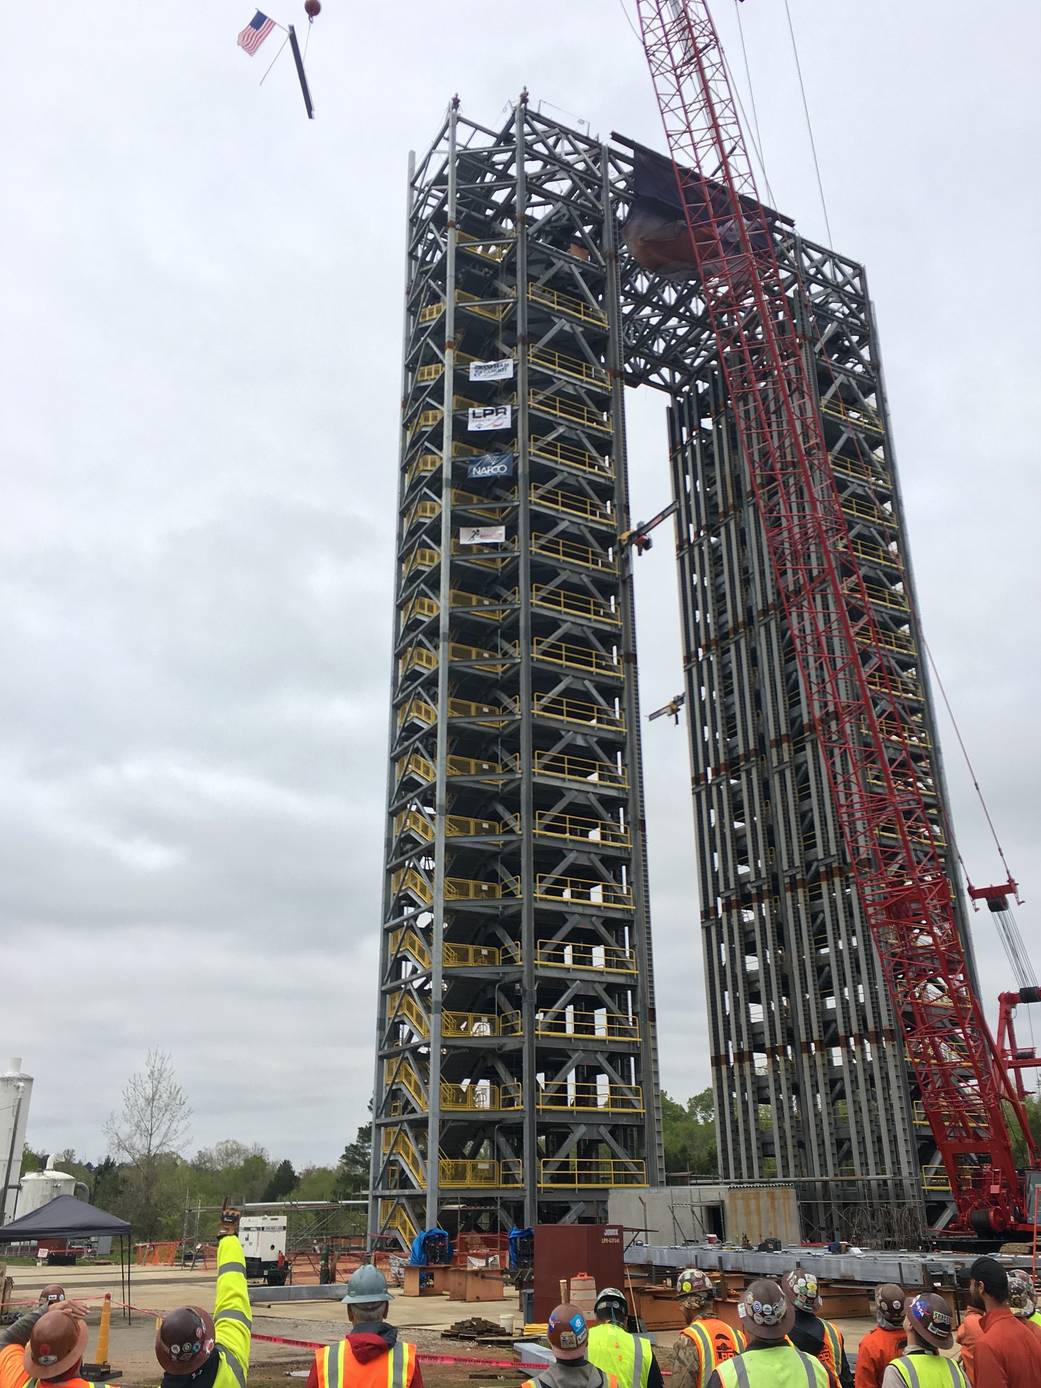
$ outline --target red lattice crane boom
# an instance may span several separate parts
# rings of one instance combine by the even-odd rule
[[[1015,1163],[1004,1104],[1010,1107],[1024,1133],[1032,1165],[1037,1161],[1018,1095],[987,1026],[971,977],[941,850],[941,827],[923,802],[915,758],[916,737],[874,616],[873,598],[854,554],[826,448],[805,348],[776,256],[773,225],[760,202],[718,36],[706,0],[637,0],[640,29],[662,116],[707,310],[814,731],[824,751],[834,801],[863,914],[877,950],[920,1099],[948,1173],[961,1227],[997,1235],[1027,1219],[1023,1182]]]

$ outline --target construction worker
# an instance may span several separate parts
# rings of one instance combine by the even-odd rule
[[[908,1348],[886,1367],[881,1388],[970,1388],[964,1370],[953,1359],[945,1358],[941,1353],[954,1345],[954,1319],[950,1306],[943,1297],[935,1293],[921,1293],[913,1299],[907,1309],[905,1323],[908,1333]]]
[[[21,1388],[31,1377],[24,1364],[25,1348],[29,1343],[34,1327],[50,1309],[59,1309],[76,1322],[85,1322],[87,1307],[79,1301],[65,1301],[63,1292],[61,1308],[43,1298],[50,1289],[44,1287],[37,1305],[19,1317],[12,1325],[0,1330],[0,1388]]]
[[[237,1235],[240,1211],[225,1207],[221,1214],[217,1254],[217,1287],[213,1314],[194,1306],[181,1307],[163,1316],[155,1340],[155,1353],[163,1372],[162,1388],[195,1388],[246,1388],[251,1345],[252,1319],[246,1276],[245,1256]]]
[[[11,1338],[0,1353],[0,1382],[7,1388],[21,1388],[30,1383],[52,1383],[59,1388],[103,1388],[82,1377],[82,1362],[88,1339],[85,1306],[78,1302],[65,1302],[39,1305],[8,1329],[3,1339],[19,1334],[26,1321],[31,1321],[31,1328],[25,1343]]]
[[[316,1351],[308,1380],[308,1388],[424,1388],[415,1346],[397,1338],[397,1328],[387,1323],[390,1295],[386,1278],[376,1267],[366,1263],[351,1275],[343,1301],[347,1308],[351,1328],[347,1337]]]
[[[41,1289],[38,1300],[38,1304],[42,1306],[49,1306],[66,1300],[66,1296],[65,1289],[59,1284],[47,1284]]]
[[[705,1272],[692,1267],[682,1271],[677,1278],[676,1289],[687,1324],[680,1334],[673,1352],[671,1388],[705,1388],[717,1365],[741,1352],[745,1346],[744,1336],[712,1313],[716,1293],[715,1285]]]
[[[969,1292],[983,1302],[985,1310],[980,1319],[981,1334],[975,1346],[974,1365],[974,1388],[1017,1388],[1021,1385],[1041,1384],[1041,1344],[1031,1325],[1014,1317],[1008,1305],[1010,1280],[1005,1269],[994,1257],[982,1256],[974,1261],[969,1270]]]
[[[820,1360],[796,1347],[787,1338],[796,1318],[794,1308],[777,1282],[759,1278],[746,1289],[737,1308],[748,1345],[741,1353],[718,1364],[708,1381],[707,1388],[832,1388],[833,1380],[828,1370]]]
[[[903,1352],[907,1344],[907,1334],[904,1323],[906,1293],[897,1284],[881,1284],[875,1291],[876,1327],[861,1339],[856,1356],[855,1388],[880,1388],[885,1370],[889,1363]]]
[[[1041,1325],[1037,1324],[1032,1318],[1035,1313],[1035,1306],[1032,1283],[1029,1274],[1022,1270],[1014,1269],[1009,1274],[1009,1294],[1008,1305],[1014,1317],[1029,1326],[1041,1339]]]
[[[554,1308],[548,1319],[546,1336],[554,1356],[554,1363],[534,1378],[525,1381],[520,1388],[619,1388],[619,1382],[615,1375],[590,1362],[587,1356],[589,1337],[587,1322],[582,1312],[574,1304],[564,1303]]]
[[[841,1388],[853,1388],[854,1382],[845,1352],[843,1336],[834,1324],[816,1315],[823,1303],[816,1274],[797,1267],[784,1278],[783,1288],[795,1311],[795,1319],[789,1338],[796,1347],[820,1359]]]
[[[589,1327],[587,1357],[590,1363],[615,1376],[620,1388],[663,1388],[663,1379],[649,1339],[629,1333],[625,1327],[629,1307],[624,1292],[608,1286],[598,1293],[594,1305],[596,1324]]]

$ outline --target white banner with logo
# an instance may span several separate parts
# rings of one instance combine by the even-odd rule
[[[486,526],[464,527],[459,532],[459,543],[466,545],[503,543],[506,539],[506,528],[504,524],[499,526]]]
[[[493,405],[484,407],[472,407],[468,409],[468,427],[471,432],[505,430],[512,428],[512,405]]]
[[[469,379],[473,382],[512,379],[514,374],[514,361],[511,357],[503,360],[483,362],[471,362],[469,366]]]

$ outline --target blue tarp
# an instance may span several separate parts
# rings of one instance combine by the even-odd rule
[[[443,1265],[450,1262],[455,1252],[447,1231],[438,1227],[419,1232],[413,1242],[409,1260],[409,1266],[427,1266],[433,1264]]]
[[[531,1249],[533,1245],[534,1235],[534,1228],[523,1228],[513,1227],[508,1236],[509,1260],[509,1268],[514,1271],[523,1262],[526,1266],[531,1260]]]

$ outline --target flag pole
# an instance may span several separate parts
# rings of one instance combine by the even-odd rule
[[[298,42],[293,25],[288,25],[288,31],[289,41],[291,46],[301,89],[308,118],[314,120],[314,111]]]

